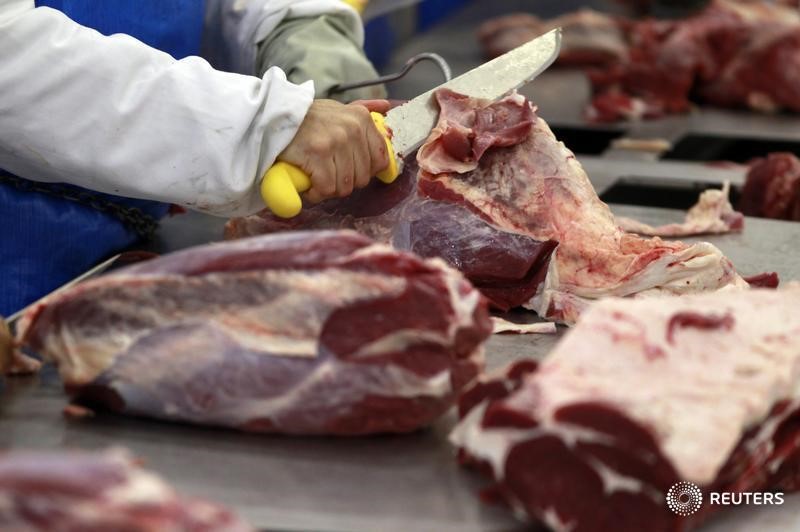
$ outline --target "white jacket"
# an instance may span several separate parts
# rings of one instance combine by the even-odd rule
[[[56,9],[34,8],[34,0],[0,0],[0,168],[19,176],[38,181],[66,182],[105,193],[168,202],[221,216],[246,215],[264,208],[258,192],[259,179],[293,138],[312,101],[315,90],[311,82],[299,86],[289,83],[280,69],[271,69],[260,79],[252,76],[257,44],[285,18],[338,12],[348,17],[363,42],[363,30],[357,13],[338,0],[207,0],[205,43],[215,50],[214,64],[241,75],[214,70],[203,58],[189,57],[179,61],[126,35],[106,36],[77,24]]]

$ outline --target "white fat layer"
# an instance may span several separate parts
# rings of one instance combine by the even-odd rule
[[[800,406],[800,319],[794,311],[800,303],[800,286],[791,286],[782,290],[723,291],[712,294],[675,298],[631,300],[608,300],[595,303],[534,374],[527,375],[521,387],[504,400],[506,407],[528,414],[540,423],[535,429],[482,427],[481,423],[489,401],[475,407],[453,430],[450,441],[477,459],[488,462],[498,480],[504,479],[509,451],[518,443],[552,433],[570,445],[603,435],[573,434],[568,424],[555,421],[553,414],[563,407],[576,403],[599,402],[618,409],[622,414],[650,430],[664,457],[674,466],[680,478],[702,485],[711,485],[745,433],[757,426],[755,434],[744,444],[750,460],[768,473],[776,473],[786,458],[769,459],[777,427]],[[584,460],[602,479],[605,496],[617,491],[637,492],[661,504],[664,494],[641,480],[624,475],[598,460],[585,455]],[[666,336],[671,317],[686,312],[721,317],[727,314],[733,318],[732,329],[680,327],[673,328],[671,343]],[[536,515],[554,530],[570,530],[570,523],[562,523],[551,507]],[[769,416],[776,403],[789,401],[781,414]],[[509,503],[514,507],[520,506],[512,492]],[[603,443],[613,446],[613,439]]]
[[[578,443],[609,443],[613,440],[608,435],[583,427],[573,425],[556,423],[551,420],[543,420],[538,427],[526,429],[498,427],[486,428],[482,427],[482,420],[489,403],[485,402],[474,408],[458,423],[449,436],[450,441],[454,446],[465,449],[469,454],[490,464],[497,479],[504,479],[507,455],[514,446],[521,442],[549,436],[556,436],[568,447],[573,448]]]
[[[711,484],[746,430],[762,424],[777,401],[788,399],[793,402],[800,400],[800,315],[793,311],[800,303],[800,289],[724,291],[706,295],[638,300],[606,300],[593,304],[578,324],[551,353],[536,373],[528,377],[523,388],[507,399],[508,404],[539,419],[549,419],[561,407],[586,401],[607,403],[652,432],[664,455],[684,479],[703,485]],[[684,312],[721,317],[727,314],[733,318],[733,328],[702,329],[693,327],[673,328],[673,343],[666,339],[671,316]],[[766,421],[751,445],[758,445],[772,437],[779,421]]]
[[[103,493],[104,499],[115,505],[131,505],[160,504],[175,497],[174,491],[154,474],[140,469],[130,469],[127,473],[126,482]]]
[[[555,532],[571,532],[576,527],[577,523],[563,521],[558,515],[555,509],[551,507],[546,509],[541,515],[542,522]]]
[[[497,334],[507,332],[512,332],[520,334],[553,334],[557,332],[556,324],[552,322],[544,322],[525,324],[514,323],[498,317],[492,316],[493,328],[493,334]]]
[[[660,498],[658,493],[640,480],[632,477],[621,474],[611,468],[599,460],[594,458],[587,458],[587,462],[598,475],[603,483],[604,494],[608,496],[616,492],[624,491],[638,494],[641,493],[648,495],[655,501],[661,503]]]
[[[428,331],[416,329],[400,329],[387,334],[376,340],[360,347],[356,352],[351,355],[352,358],[367,358],[375,356],[379,356],[389,353],[404,351],[415,345],[422,344],[435,344],[445,346],[450,345],[452,338],[438,333],[434,331]]]

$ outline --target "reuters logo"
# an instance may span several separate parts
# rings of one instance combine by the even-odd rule
[[[673,485],[667,493],[666,498],[668,507],[676,514],[684,517],[692,515],[701,508],[703,500],[703,496],[699,487],[691,482],[682,481]]]

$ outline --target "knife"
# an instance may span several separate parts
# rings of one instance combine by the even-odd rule
[[[122,257],[122,254],[117,254],[92,268],[34,302],[24,308],[13,314],[5,320],[8,325],[11,326],[28,311],[40,303],[45,299],[55,294],[60,293],[70,288],[83,281],[103,273]]]
[[[376,176],[388,185],[400,175],[402,159],[411,154],[423,144],[438,121],[439,111],[433,94],[442,87],[472,97],[495,101],[530,82],[554,62],[558,55],[561,43],[561,29],[557,28],[466,73],[427,92],[388,112],[385,117],[377,113],[372,113],[373,121],[386,139],[390,157],[390,166]],[[266,204],[276,216],[290,218],[300,213],[302,206],[300,195],[311,187],[311,179],[299,168],[283,161],[274,165],[266,172],[261,184],[261,194]]]

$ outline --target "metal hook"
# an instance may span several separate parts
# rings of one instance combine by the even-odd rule
[[[437,54],[433,53],[421,53],[410,58],[399,73],[390,74],[369,80],[346,84],[340,84],[335,86],[329,90],[330,94],[345,92],[349,90],[391,82],[405,77],[412,68],[418,63],[424,61],[429,61],[434,63],[439,67],[446,82],[451,80],[452,74],[450,67],[444,58]]]

